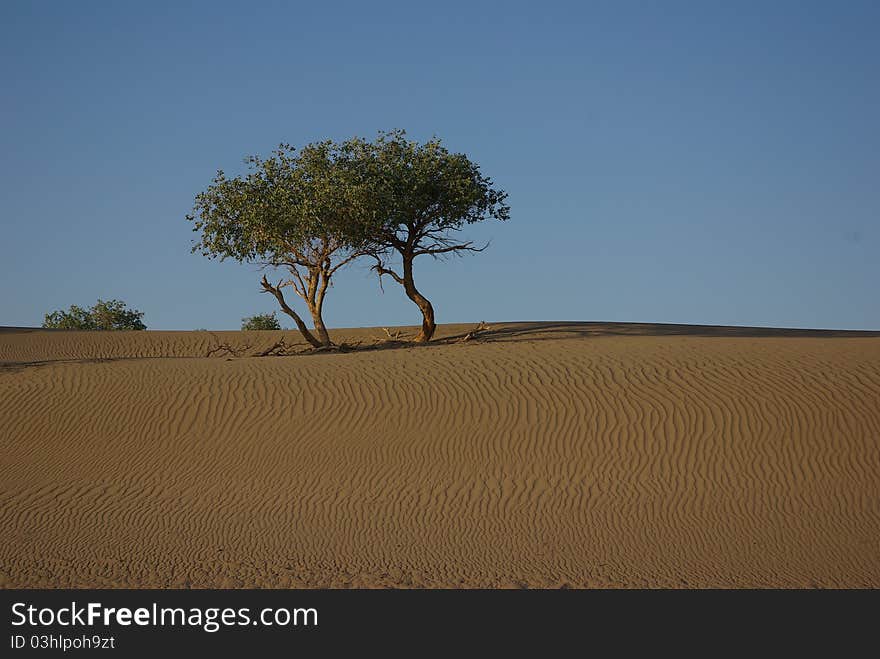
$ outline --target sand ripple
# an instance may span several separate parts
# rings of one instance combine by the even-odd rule
[[[0,360],[17,363],[0,369],[0,583],[9,586],[564,586],[757,587],[880,586],[880,339],[680,336],[565,336],[343,354],[269,358],[201,358],[211,339],[191,333],[102,334],[58,333],[29,347],[0,335]]]

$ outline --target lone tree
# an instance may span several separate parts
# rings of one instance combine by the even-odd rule
[[[509,219],[509,207],[506,203],[507,193],[493,187],[491,179],[481,174],[480,167],[463,154],[450,153],[437,137],[423,144],[408,140],[404,130],[381,132],[373,143],[355,139],[349,142],[349,149],[356,154],[357,170],[370,186],[370,210],[362,216],[369,244],[369,254],[377,261],[373,268],[380,277],[386,275],[402,286],[408,298],[420,308],[423,320],[416,342],[429,342],[435,331],[435,316],[432,304],[416,287],[413,272],[414,259],[426,255],[438,258],[485,250],[487,245],[477,247],[457,235],[465,226],[491,218],[503,221]],[[389,267],[389,258],[397,254],[401,260],[400,273]]]
[[[251,331],[256,330],[280,330],[281,326],[276,316],[276,312],[259,314],[249,317],[242,318],[241,330]]]
[[[290,316],[305,339],[314,347],[332,346],[322,316],[323,303],[333,276],[339,269],[365,253],[353,236],[359,232],[352,229],[356,220],[369,212],[363,205],[369,197],[364,179],[355,175],[346,146],[328,140],[307,145],[298,151],[289,145],[281,144],[269,158],[249,157],[250,172],[246,176],[229,179],[221,169],[207,189],[196,196],[194,210],[187,218],[194,223],[193,231],[202,233],[192,249],[210,258],[232,259],[286,269],[289,277],[272,284],[264,274],[261,281],[262,290],[273,295],[283,311]],[[310,331],[298,313],[288,305],[282,290],[289,286],[305,303],[312,318],[315,334]]]
[[[147,326],[141,321],[145,313],[135,310],[127,309],[125,303],[119,300],[113,300],[105,301],[98,299],[97,303],[87,310],[76,305],[71,305],[67,311],[57,310],[45,315],[42,327],[50,329],[96,330],[145,330]]]

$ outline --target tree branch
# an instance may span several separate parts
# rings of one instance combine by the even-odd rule
[[[307,292],[307,288],[297,268],[291,266],[289,269],[291,273],[295,278],[286,282],[279,282],[278,289],[279,289],[288,284],[292,286],[297,294],[304,300],[308,301]]]
[[[304,259],[296,259],[292,261],[278,260],[280,261],[271,261],[261,262],[264,267],[272,266],[270,267],[279,267],[284,266],[293,269],[299,266],[304,267],[308,267],[310,264]]]
[[[369,255],[369,252],[363,251],[358,251],[353,253],[348,257],[340,262],[336,265],[329,269],[328,274],[331,277],[337,270],[360,257]]]
[[[474,247],[472,242],[462,244],[443,247],[436,243],[432,245],[415,251],[413,257],[428,254],[435,257],[442,254],[464,251],[477,252],[482,252],[488,247],[488,243],[482,247]]]
[[[282,290],[284,283],[283,281],[279,281],[277,285],[273,286],[267,279],[266,275],[263,275],[260,283],[265,292],[271,293],[277,300],[284,311],[290,315],[296,316],[296,313],[290,308],[285,299]]]
[[[267,279],[266,275],[263,275],[261,282],[264,292],[269,292],[276,298],[283,311],[293,318],[299,330],[305,339],[314,347],[319,347],[323,344],[313,336],[304,323],[299,315],[286,303],[282,290],[283,282],[279,282],[278,286],[273,286]]]
[[[390,269],[384,267],[383,263],[377,256],[373,255],[377,262],[371,269],[377,272],[380,278],[384,275],[391,276],[399,285],[404,285],[404,280],[397,273]]]

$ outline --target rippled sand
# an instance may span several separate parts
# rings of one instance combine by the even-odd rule
[[[0,586],[339,587],[343,586],[492,587],[880,587],[880,334],[609,324],[499,324],[476,340],[460,341],[472,326],[445,326],[437,346],[399,347],[378,342],[382,329],[337,330],[335,339],[362,343],[359,352],[258,357],[284,335],[288,345],[298,341],[295,332],[172,332],[100,333],[5,330],[0,336]]]

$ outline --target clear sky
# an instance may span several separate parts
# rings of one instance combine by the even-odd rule
[[[416,261],[417,285],[434,302],[440,323],[515,320],[597,320],[880,329],[880,2],[447,2],[172,2],[4,2],[0,4],[0,223],[2,227],[0,325],[39,325],[46,311],[116,297],[143,311],[150,329],[238,328],[242,316],[275,309],[274,299],[259,292],[257,267],[190,254],[192,234],[184,217],[217,168],[240,174],[246,154],[266,154],[281,140],[297,145],[326,138],[373,137],[378,129],[405,128],[413,138],[441,137],[449,149],[466,153],[510,195],[511,221],[485,223],[467,235],[493,243],[486,252],[450,262]],[[325,318],[329,326],[416,324],[420,313],[390,280],[381,293],[365,262],[343,273],[326,300]]]

